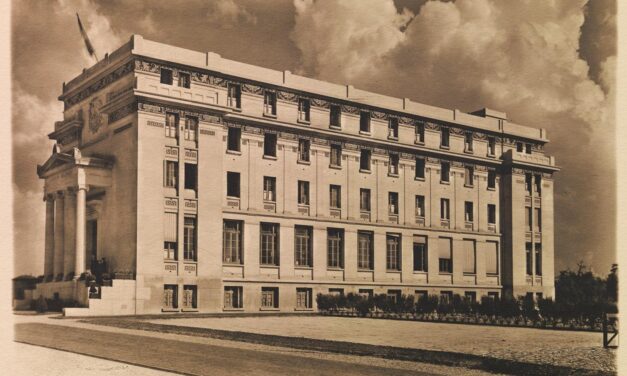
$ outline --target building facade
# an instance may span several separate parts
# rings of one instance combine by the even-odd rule
[[[149,41],[135,35],[129,42],[63,86],[64,117],[49,136],[57,142],[49,159],[37,169],[45,184],[46,219],[45,282],[38,285],[38,294],[75,300],[87,307],[68,310],[70,314],[136,314],[165,312],[280,311],[315,310],[317,293],[406,294],[436,294],[446,297],[456,293],[474,300],[487,296],[553,296],[553,173],[557,171],[553,157],[545,155],[546,131],[513,124],[504,113],[483,109],[469,114],[395,98],[224,59],[213,53],[202,53]],[[112,283],[90,300],[80,275],[104,264]]]

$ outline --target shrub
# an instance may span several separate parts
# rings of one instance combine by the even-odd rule
[[[387,295],[385,294],[375,294],[373,298],[374,307],[381,311],[385,312],[389,311],[389,300]]]
[[[430,295],[426,296],[421,296],[416,304],[416,311],[420,313],[431,313],[437,310],[438,302],[439,299],[437,295]]]
[[[374,299],[370,297],[367,298],[359,297],[362,298],[357,301],[355,306],[356,310],[361,317],[366,316],[374,307]]]
[[[43,313],[47,311],[48,311],[48,307],[47,302],[43,295],[40,295],[38,299],[35,302],[35,310],[39,313]]]

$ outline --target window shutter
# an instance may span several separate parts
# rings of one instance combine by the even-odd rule
[[[453,241],[449,238],[439,238],[438,241],[438,246],[439,258],[447,259],[451,259],[451,241]]]
[[[487,242],[486,263],[486,274],[498,274],[498,242]]]
[[[165,213],[164,224],[164,241],[171,242],[177,242],[177,213]]]
[[[475,273],[475,242],[472,240],[464,240],[464,249],[465,257],[464,270],[463,268],[464,273]]]

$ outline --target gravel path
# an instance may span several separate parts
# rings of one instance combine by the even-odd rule
[[[602,333],[545,330],[537,329],[467,325],[389,320],[312,316],[314,317],[273,317],[198,318],[149,320],[153,323],[235,331],[353,342],[359,343],[462,353],[541,364],[548,364],[583,369],[616,372],[616,351],[602,348]]]

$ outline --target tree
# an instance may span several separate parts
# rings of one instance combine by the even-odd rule
[[[556,310],[564,319],[582,319],[593,320],[601,317],[607,309],[608,298],[606,282],[604,279],[595,276],[586,266],[583,261],[579,261],[576,273],[570,270],[561,271],[555,283],[556,299]]]
[[[609,299],[613,302],[618,302],[618,265],[615,263],[613,263],[611,269],[606,281],[607,287],[607,294]]]

